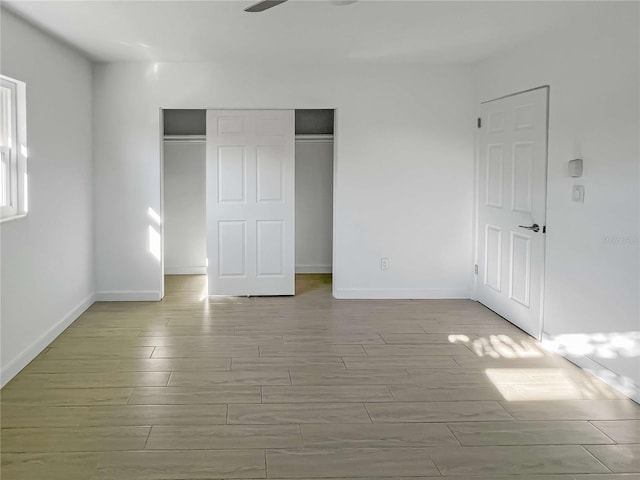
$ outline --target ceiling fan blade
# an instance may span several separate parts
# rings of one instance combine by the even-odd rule
[[[245,9],[244,11],[253,13],[257,12],[261,12],[286,2],[288,0],[264,0]]]

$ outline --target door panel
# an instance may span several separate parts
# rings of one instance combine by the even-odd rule
[[[246,266],[246,252],[247,248],[246,241],[246,222],[242,221],[218,221],[219,237],[218,271],[220,278],[229,277],[245,277],[247,273]]]
[[[283,274],[285,266],[284,263],[285,248],[284,233],[284,222],[280,221],[274,221],[264,220],[257,222],[257,274],[259,277],[272,276],[279,276]]]
[[[544,250],[544,233],[546,202],[547,123],[548,88],[542,88],[482,104],[481,116],[485,125],[481,129],[479,142],[478,221],[478,279],[476,293],[478,300],[533,336],[540,336]],[[541,227],[538,232],[519,227],[537,224]]]
[[[247,181],[246,176],[246,153],[244,147],[218,147],[218,179],[219,203],[239,202],[242,203],[246,202],[245,187]]]
[[[526,236],[511,231],[510,266],[510,298],[528,308],[530,305],[530,283],[531,249],[531,240]]]
[[[257,202],[282,202],[284,199],[284,178],[283,160],[285,156],[281,146],[259,146],[257,149]]]
[[[500,228],[494,226],[486,225],[486,249],[485,256],[486,260],[485,277],[484,284],[500,293],[501,289],[502,259],[502,232]]]
[[[487,151],[487,164],[486,187],[486,205],[491,207],[502,208],[503,202],[503,145],[489,145]]]
[[[531,214],[532,200],[533,180],[532,176],[533,160],[533,146],[531,142],[515,144],[513,148],[512,185],[512,210],[518,212]]]
[[[294,221],[295,182],[294,159],[294,112],[290,110],[224,111],[210,109],[207,113],[207,209],[208,287],[209,295],[294,295],[295,226]]]

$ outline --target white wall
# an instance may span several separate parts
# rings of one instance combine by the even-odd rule
[[[319,141],[296,141],[295,152],[295,176],[296,198],[295,211],[296,241],[296,273],[331,273],[332,263],[333,221],[333,142]]]
[[[2,385],[10,379],[92,303],[94,287],[93,271],[92,200],[92,120],[91,65],[81,55],[30,26],[3,9],[1,13],[1,73],[27,83],[27,123],[29,191],[29,212],[27,218],[1,224],[1,343]]]
[[[594,5],[590,14],[578,17],[561,31],[549,32],[538,40],[482,63],[477,69],[478,102],[546,84],[550,85],[550,111],[546,277],[544,332],[577,361],[609,377],[609,369],[622,377],[618,381],[640,383],[640,258],[639,254],[640,182],[639,109],[640,105],[639,48],[639,4],[634,2],[605,2],[607,5]],[[584,158],[584,177],[577,179],[568,176],[567,160]],[[585,204],[571,202],[572,184],[585,185]],[[617,346],[609,341],[613,332],[621,332],[629,347]],[[601,338],[591,335],[581,337],[570,334],[591,334],[600,332],[607,334]],[[595,363],[587,362],[580,352]]]
[[[474,104],[470,70],[465,67],[434,67],[391,65],[348,66],[294,65],[143,64],[121,63],[94,66],[95,195],[97,288],[102,298],[151,299],[161,297],[161,264],[148,250],[149,208],[160,211],[159,108],[337,108],[334,272],[334,294],[341,297],[468,297],[470,286]],[[380,257],[388,257],[392,268],[385,272],[380,271]]]
[[[164,142],[164,250],[165,274],[206,274],[206,226],[205,179],[206,147],[205,143],[186,143]]]

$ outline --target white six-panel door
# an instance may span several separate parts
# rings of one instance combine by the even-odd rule
[[[207,110],[207,166],[206,171],[207,199],[206,213],[207,219],[208,295],[293,295],[295,290],[295,231],[294,110]]]
[[[545,242],[543,230],[546,223],[546,184],[548,88],[541,88],[482,104],[481,112],[481,128],[479,144],[477,257],[478,261],[476,296],[479,301],[536,338],[540,335]],[[539,231],[531,230],[532,225],[538,225]]]

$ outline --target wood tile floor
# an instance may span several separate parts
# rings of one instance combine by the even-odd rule
[[[45,480],[286,478],[291,479],[332,478],[414,478],[587,480],[639,479],[640,468],[640,407],[566,361],[543,351],[535,341],[479,304],[469,301],[338,301],[331,298],[329,276],[300,275],[296,297],[203,299],[204,277],[175,275],[166,279],[167,298],[157,303],[96,303],[2,390],[2,480]]]

